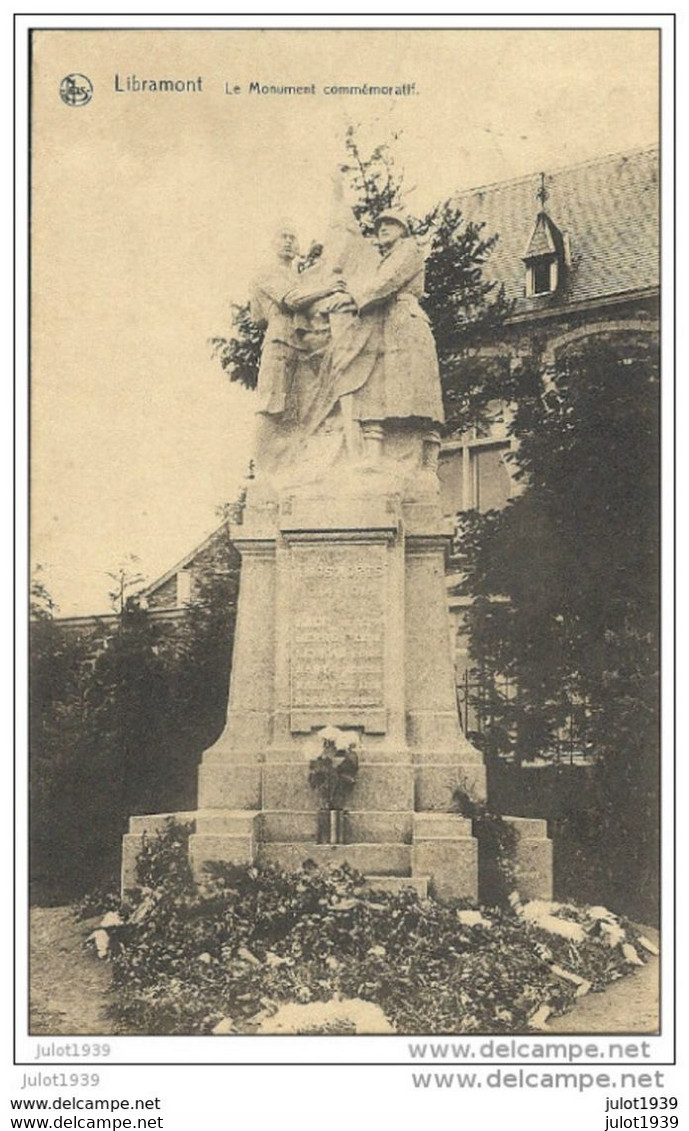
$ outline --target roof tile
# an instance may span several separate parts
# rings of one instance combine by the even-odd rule
[[[571,262],[564,287],[555,300],[569,303],[621,294],[659,285],[658,149],[654,148],[609,156],[548,174],[544,182],[548,192],[547,213],[562,233],[570,238]],[[468,222],[485,222],[485,235],[496,233],[500,236],[484,270],[485,277],[504,285],[507,297],[516,301],[517,312],[534,307],[525,297],[525,268],[522,256],[531,236],[540,207],[536,200],[541,174],[529,176],[460,193],[453,199]]]

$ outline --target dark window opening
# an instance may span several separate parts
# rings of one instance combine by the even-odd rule
[[[552,273],[550,269],[551,265],[549,259],[534,260],[533,267],[533,294],[549,293],[551,289],[550,277]]]

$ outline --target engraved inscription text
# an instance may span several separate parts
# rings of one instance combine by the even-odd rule
[[[318,546],[292,546],[291,673],[291,705],[293,710],[354,710],[381,709],[384,705],[384,609],[385,547],[378,545],[343,545],[330,547]]]

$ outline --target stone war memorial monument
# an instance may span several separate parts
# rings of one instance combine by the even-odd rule
[[[293,270],[299,247],[291,224],[282,224],[275,237],[272,260],[255,282],[251,315],[266,328],[259,373],[255,479],[250,480],[240,520],[230,532],[243,560],[226,726],[216,743],[204,753],[199,770],[198,810],[175,815],[192,825],[190,860],[199,878],[208,861],[262,862],[293,870],[309,859],[322,868],[348,864],[387,891],[409,886],[442,899],[478,896],[479,858],[471,820],[458,814],[455,793],[485,801],[486,776],[481,754],[463,735],[458,712],[445,582],[445,558],[452,529],[441,513],[437,467],[443,412],[437,356],[431,328],[419,302],[424,290],[424,256],[401,214],[383,211],[377,218],[375,241],[363,237],[336,178],[332,222],[320,257],[299,273]],[[551,846],[544,821],[512,818],[517,832],[516,863],[522,896],[551,898]],[[132,817],[123,852],[123,888],[132,887],[142,840],[162,828],[169,814]]]

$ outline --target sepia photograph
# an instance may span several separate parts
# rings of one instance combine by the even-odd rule
[[[30,175],[29,1033],[47,1051],[52,1038],[436,1035],[660,1034],[660,704],[660,208],[661,182],[660,27],[568,27],[395,28],[42,28],[30,30]]]

